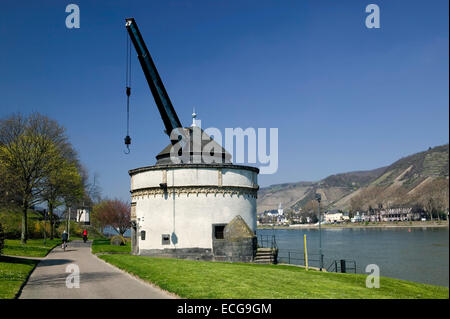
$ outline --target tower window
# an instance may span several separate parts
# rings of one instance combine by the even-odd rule
[[[162,245],[169,245],[170,243],[170,235],[168,234],[162,234]]]
[[[224,231],[225,225],[215,225],[214,228],[214,235],[215,239],[224,239]]]

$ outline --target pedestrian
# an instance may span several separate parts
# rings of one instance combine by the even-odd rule
[[[83,233],[83,240],[85,244],[87,240],[87,231],[88,230],[84,229],[82,235]]]

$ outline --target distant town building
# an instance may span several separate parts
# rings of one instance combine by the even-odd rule
[[[349,216],[349,214],[338,210],[332,210],[325,213],[324,218],[325,222],[333,223],[337,223],[347,221],[350,219]]]
[[[356,212],[355,216],[350,220],[353,222],[385,222],[408,221],[414,221],[421,220],[423,213],[416,211],[409,207],[403,207],[401,208],[391,208],[385,209],[381,208],[377,209],[367,212]]]
[[[282,207],[282,204],[280,203],[278,208],[277,221],[278,224],[284,224],[288,223],[288,220],[286,215],[285,217],[284,211]]]
[[[360,216],[360,212],[357,212],[354,217],[351,218],[351,221],[352,223],[361,222],[363,221],[362,216],[361,214]]]
[[[412,212],[412,208],[391,208],[389,209],[384,209],[380,211],[380,215],[381,221],[387,222],[396,221],[401,221],[416,220],[420,219],[420,214]]]

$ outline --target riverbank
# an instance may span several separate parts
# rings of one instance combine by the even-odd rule
[[[408,222],[380,222],[358,223],[352,223],[330,224],[321,224],[321,228],[329,228],[333,229],[344,228],[411,228],[418,227],[422,228],[433,227],[449,227],[448,221],[428,221],[424,222],[420,221],[415,221],[411,222],[407,221]],[[314,229],[319,228],[319,224],[296,224],[294,225],[285,226],[279,225],[274,226],[270,225],[258,225],[257,228],[260,229]]]
[[[167,258],[156,258],[152,257],[114,254],[98,256],[102,259],[121,269],[152,283],[183,298],[196,299],[303,299],[431,299],[449,298],[449,292],[448,288],[383,277],[380,278],[380,288],[374,289],[366,288],[366,275],[354,274],[329,273],[303,269],[295,266],[277,265],[266,265],[246,263],[207,262]]]

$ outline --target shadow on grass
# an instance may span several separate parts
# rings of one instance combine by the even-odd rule
[[[0,262],[12,263],[15,264],[34,265],[39,262],[39,259],[25,258],[18,257],[4,256],[0,256]]]

